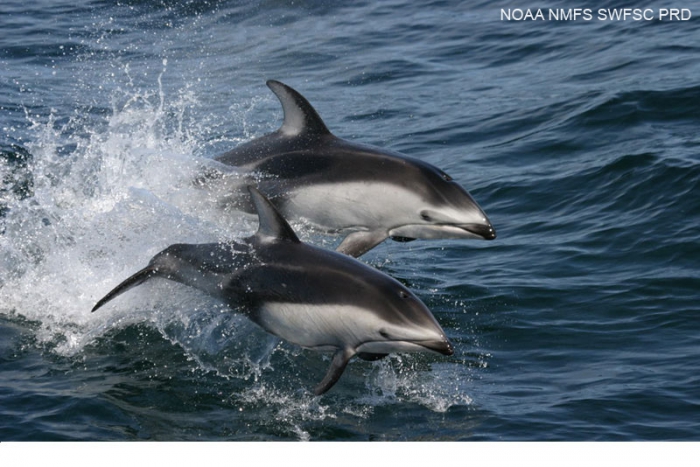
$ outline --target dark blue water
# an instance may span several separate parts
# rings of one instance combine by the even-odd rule
[[[230,2],[54,1],[26,2],[4,0],[0,14],[0,440],[698,440],[700,420],[700,3],[683,2],[694,14],[690,21],[500,21],[500,5],[493,2]],[[382,244],[361,259],[408,284],[431,309],[457,347],[455,356],[396,355],[379,362],[353,361],[336,387],[319,399],[307,392],[324,374],[329,358],[280,342],[196,291],[169,283],[147,284],[91,315],[93,303],[170,243],[238,239],[255,230],[254,218],[222,213],[190,182],[211,157],[280,126],[281,108],[264,81],[275,78],[292,85],[310,100],[335,135],[400,151],[441,167],[470,191],[494,223],[499,237],[492,242],[446,240]],[[580,3],[552,2],[551,8],[585,7]],[[327,246],[331,240],[304,235],[307,240]]]

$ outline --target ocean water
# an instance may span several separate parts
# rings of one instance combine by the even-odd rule
[[[0,11],[0,440],[699,440],[700,423],[700,3],[689,0],[677,6],[693,13],[689,21],[658,20],[663,1],[648,5],[553,1],[546,8],[592,8],[591,21],[501,21],[501,8],[514,8],[506,2],[154,1],[2,1]],[[191,181],[220,153],[280,126],[282,110],[264,82],[278,78],[306,95],[336,136],[397,150],[439,166],[470,191],[489,216],[499,235],[493,242],[447,240],[381,244],[361,259],[405,283],[427,304],[457,347],[454,357],[397,354],[378,362],[352,361],[339,383],[321,398],[308,391],[324,374],[330,358],[277,340],[213,300],[189,288],[162,281],[141,286],[96,313],[89,313],[96,300],[168,245],[243,238],[255,230],[256,219],[236,212],[222,213]],[[597,8],[650,7],[656,19],[611,21],[596,18]],[[296,226],[304,240],[331,248],[334,240],[315,236]]]

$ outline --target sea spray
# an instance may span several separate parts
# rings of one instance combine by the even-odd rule
[[[105,124],[73,116],[66,120],[52,113],[43,120],[27,113],[34,140],[26,145],[31,161],[27,163],[32,176],[31,196],[4,186],[4,232],[0,239],[2,285],[0,289],[0,306],[4,313],[14,313],[40,323],[39,341],[56,344],[58,353],[73,354],[110,326],[114,311],[97,314],[88,313],[96,298],[130,271],[145,263],[156,252],[173,243],[222,241],[240,236],[253,230],[249,216],[233,213],[222,216],[210,194],[192,182],[210,160],[191,155],[198,137],[187,130],[186,109],[195,100],[189,92],[178,93],[174,102],[168,103],[159,85],[159,93],[135,92],[129,95],[120,90]],[[17,178],[11,172],[19,169],[6,164],[2,165],[4,185]],[[132,320],[144,319],[144,310]]]

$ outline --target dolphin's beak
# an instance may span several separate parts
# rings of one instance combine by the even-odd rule
[[[436,340],[416,342],[419,345],[429,350],[445,355],[450,356],[454,354],[454,348],[452,344],[449,340],[445,339],[446,340]]]
[[[475,238],[487,240],[492,240],[496,238],[496,233],[491,223],[486,218],[483,222],[467,223],[443,223],[421,224],[409,224],[395,227],[389,230],[389,236],[400,241],[408,241],[414,239],[446,239],[450,238],[454,239]]]
[[[492,240],[496,238],[496,234],[495,230],[491,224],[487,222],[488,223],[482,224],[463,224],[459,225],[459,227],[470,233],[478,236],[486,240]]]

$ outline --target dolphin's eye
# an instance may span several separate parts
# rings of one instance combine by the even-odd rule
[[[431,216],[424,212],[421,213],[421,218],[425,221],[430,222],[432,220]]]
[[[399,294],[400,298],[404,299],[408,299],[410,297],[408,293],[402,290],[398,292],[400,293]]]
[[[389,339],[389,334],[386,330],[382,329],[379,331],[380,336],[386,339]]]
[[[441,175],[444,180],[448,182],[453,181],[453,178],[447,174],[443,172]]]

